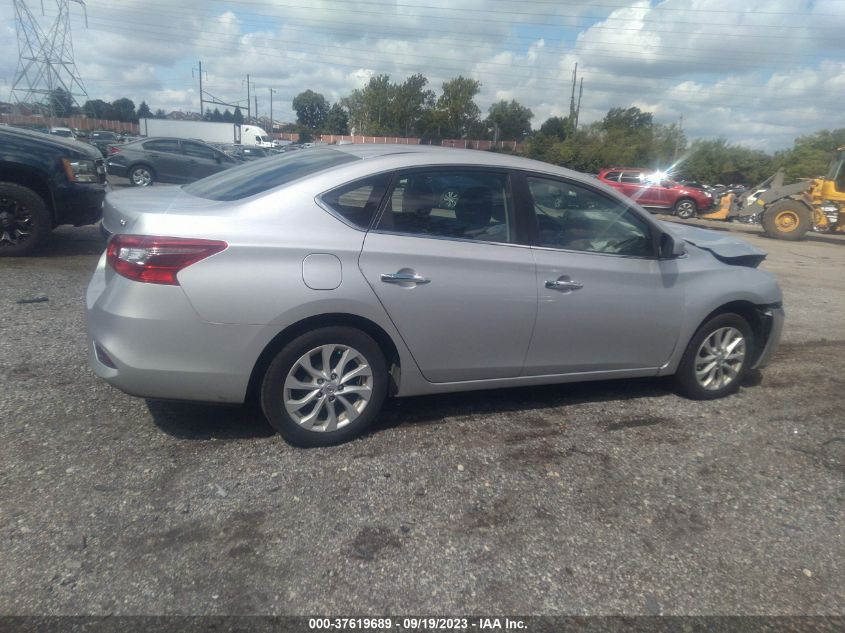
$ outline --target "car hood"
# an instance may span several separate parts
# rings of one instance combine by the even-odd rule
[[[661,222],[662,226],[675,237],[695,246],[710,252],[718,259],[726,263],[756,267],[766,258],[767,253],[745,241],[724,233],[672,222]]]
[[[105,199],[102,224],[104,229],[110,234],[131,232],[135,224],[140,217],[147,214],[160,214],[173,213],[183,215],[214,215],[218,212],[230,211],[231,205],[186,194],[180,186],[157,185],[152,187],[125,189],[108,193]]]

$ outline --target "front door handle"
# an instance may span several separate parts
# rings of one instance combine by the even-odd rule
[[[430,279],[414,273],[408,272],[399,272],[395,273],[384,273],[380,275],[381,281],[385,283],[398,284],[415,284],[420,285],[430,283]]]
[[[556,280],[546,280],[545,287],[549,289],[568,291],[583,289],[583,284],[577,281],[560,279]]]

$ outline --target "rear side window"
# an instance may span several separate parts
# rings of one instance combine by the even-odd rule
[[[513,234],[510,222],[510,192],[507,174],[475,170],[465,172],[451,171],[422,171],[400,176],[396,181],[378,225],[378,230],[427,237],[437,237],[507,243],[513,241]]]
[[[623,172],[620,179],[621,183],[637,184],[641,184],[643,181],[642,174],[639,172]]]
[[[291,182],[334,167],[359,160],[360,158],[349,154],[331,149],[309,150],[253,162],[221,172],[188,185],[183,188],[187,193],[202,198],[220,201],[230,201],[243,199]]]
[[[617,171],[612,171],[610,172],[609,172],[604,175],[604,179],[614,181],[618,181],[620,176],[621,172]]]
[[[330,191],[320,197],[321,201],[332,210],[351,224],[361,229],[368,229],[390,182],[390,174],[380,174],[348,184]]]
[[[143,145],[144,149],[148,151],[156,151],[172,153],[181,153],[179,142],[175,140],[159,139],[145,142]]]

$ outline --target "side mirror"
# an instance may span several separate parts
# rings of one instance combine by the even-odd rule
[[[674,259],[682,256],[686,254],[684,242],[680,239],[676,240],[673,236],[668,233],[662,233],[660,240],[659,253],[660,259]]]

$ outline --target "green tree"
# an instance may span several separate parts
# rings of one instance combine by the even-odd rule
[[[561,117],[557,116],[548,118],[540,127],[539,132],[541,135],[561,141],[565,140],[570,134],[571,131],[568,117]]]
[[[49,100],[50,111],[54,116],[63,117],[72,116],[74,108],[74,101],[72,95],[62,88],[56,88],[50,93]]]
[[[528,108],[523,106],[514,100],[508,101],[502,100],[490,105],[487,121],[490,126],[495,126],[497,133],[493,135],[498,140],[523,140],[531,131],[531,121],[534,113]]]
[[[142,101],[138,108],[137,115],[139,119],[144,118],[152,118],[152,113],[146,101]]]
[[[223,121],[226,122],[233,122],[233,115],[231,111],[227,108],[223,113]]]
[[[121,98],[112,102],[111,106],[114,119],[123,122],[137,122],[138,119],[136,114],[134,102],[127,98]]]
[[[442,130],[443,137],[466,138],[470,130],[479,123],[480,109],[474,101],[475,96],[480,92],[481,85],[479,81],[460,76],[442,83],[442,93],[436,104],[437,109],[444,113],[446,129]]]
[[[213,112],[212,113],[212,121],[217,122],[223,122],[224,120],[223,115],[220,111],[219,108],[215,108]]]
[[[325,132],[329,134],[341,135],[345,135],[349,134],[348,120],[348,116],[346,112],[339,103],[335,103],[329,110],[324,125]]]
[[[419,73],[409,77],[400,85],[394,85],[392,92],[393,98],[389,108],[390,116],[390,133],[407,137],[420,132],[420,125],[425,114],[434,106],[435,100],[434,92],[426,88],[428,81],[426,77]]]
[[[782,167],[790,180],[805,178],[821,177],[826,175],[827,169],[834,151],[839,148],[845,146],[845,128],[830,130],[821,130],[812,134],[799,137],[795,141],[791,149],[776,153],[773,166],[777,168]]]
[[[154,115],[154,118],[159,119],[165,119],[166,117],[166,113],[163,109],[159,108],[160,109],[157,109]]]
[[[309,89],[297,95],[293,100],[293,108],[297,115],[297,121],[301,124],[312,130],[316,130],[322,127],[325,121],[329,111],[328,103],[324,96]]]
[[[86,101],[82,108],[85,115],[90,118],[108,120],[113,119],[112,105],[100,99],[92,100]]]
[[[232,117],[235,124],[240,125],[244,123],[244,118],[242,113],[239,107],[236,107]]]

